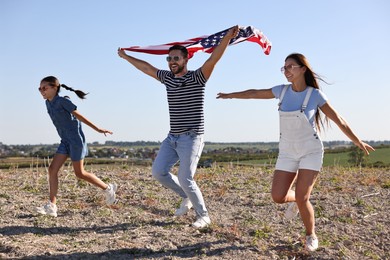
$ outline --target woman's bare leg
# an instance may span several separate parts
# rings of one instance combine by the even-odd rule
[[[289,172],[285,171],[275,170],[272,183],[271,194],[273,201],[277,203],[282,203],[291,202],[295,201],[295,194],[294,190],[291,189],[294,183],[297,174],[293,172]]]
[[[298,175],[296,185],[295,198],[297,205],[299,209],[300,215],[306,229],[306,235],[315,235],[315,220],[314,211],[312,205],[309,200],[313,188],[317,178],[319,172],[311,170],[304,169],[300,169]]]

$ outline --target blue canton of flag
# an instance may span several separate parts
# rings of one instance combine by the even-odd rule
[[[199,43],[205,48],[209,48],[218,46],[225,35],[229,29],[223,31],[212,35],[206,38],[201,40]],[[191,43],[190,47],[192,45]],[[188,45],[187,47],[189,47]]]

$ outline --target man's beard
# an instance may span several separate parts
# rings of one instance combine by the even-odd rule
[[[171,72],[176,75],[177,74],[179,74],[184,70],[185,66],[183,66],[177,65],[176,70],[177,71],[172,70],[171,66],[170,68]]]

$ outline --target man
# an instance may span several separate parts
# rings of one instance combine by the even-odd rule
[[[196,220],[192,225],[196,228],[203,228],[210,225],[211,221],[201,192],[194,179],[198,161],[201,155],[204,145],[203,137],[204,133],[204,96],[205,84],[211,75],[215,65],[222,56],[231,39],[237,36],[239,30],[238,25],[230,29],[203,65],[202,67],[194,71],[187,70],[188,56],[188,50],[183,46],[175,45],[170,48],[167,59],[170,71],[166,70],[160,70],[146,62],[135,58],[126,54],[124,50],[118,49],[118,55],[146,74],[158,80],[166,86],[169,106],[170,122],[170,130],[168,136],[162,143],[160,149],[152,167],[152,174],[161,184],[177,193],[183,200],[180,207],[175,213],[176,216],[181,216],[187,213],[190,208],[194,207],[197,216]],[[171,168],[180,160],[180,164],[177,176],[170,173]]]

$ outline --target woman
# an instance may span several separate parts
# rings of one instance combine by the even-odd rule
[[[304,55],[297,53],[292,53],[285,60],[285,64],[281,69],[290,85],[279,85],[269,89],[253,89],[240,92],[228,93],[218,93],[217,98],[262,99],[279,98],[280,132],[279,153],[274,172],[271,194],[273,200],[277,203],[290,203],[285,214],[286,218],[291,219],[299,213],[306,230],[306,250],[313,251],[318,248],[318,239],[315,233],[315,226],[314,211],[309,199],[318,174],[322,166],[323,156],[323,144],[316,132],[320,132],[323,122],[320,111],[326,116],[324,120],[327,124],[329,119],[335,122],[348,138],[368,155],[370,151],[375,151],[372,147],[358,138],[343,117],[342,118],[330,104],[326,96],[319,88],[318,80],[324,81],[311,69],[308,61]],[[291,189],[296,179],[295,191]]]
[[[100,133],[107,134],[112,134],[111,131],[99,128],[78,112],[76,106],[70,101],[68,97],[62,97],[58,95],[62,86],[67,90],[75,92],[79,98],[84,99],[86,94],[79,90],[75,90],[63,84],[60,84],[58,79],[53,76],[48,76],[41,80],[39,90],[41,94],[46,101],[47,110],[54,124],[61,139],[61,142],[57,150],[49,167],[49,171],[50,201],[42,207],[37,207],[38,213],[57,217],[57,211],[56,200],[58,189],[58,172],[69,156],[71,158],[75,174],[79,178],[84,180],[104,190],[106,198],[106,202],[109,206],[114,203],[116,199],[115,193],[117,189],[117,184],[106,184],[95,175],[84,170],[83,164],[87,151],[87,147],[84,135],[81,126],[81,121]]]

